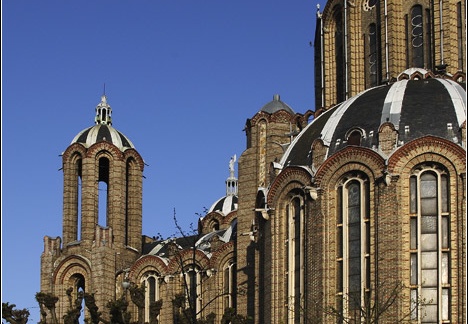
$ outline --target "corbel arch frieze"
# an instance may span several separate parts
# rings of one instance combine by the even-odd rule
[[[325,189],[329,183],[336,183],[341,176],[346,173],[352,171],[360,171],[367,174],[368,178],[373,181],[382,176],[382,172],[386,171],[385,160],[381,155],[370,149],[362,147],[356,147],[347,147],[341,150],[328,159],[320,166],[315,175],[315,185],[322,189]]]
[[[269,121],[274,122],[289,122],[294,123],[296,118],[296,115],[292,115],[288,112],[284,110],[280,110],[270,115]]]
[[[274,208],[281,199],[285,193],[297,188],[302,190],[304,186],[308,186],[312,185],[311,180],[312,176],[305,168],[292,166],[294,167],[286,167],[275,179],[268,192],[267,197],[267,206]]]
[[[250,126],[254,126],[258,124],[259,122],[263,120],[268,123],[275,122],[289,122],[294,123],[298,120],[300,120],[303,116],[299,114],[297,114],[293,115],[285,110],[281,110],[277,111],[272,114],[267,113],[263,111],[259,111],[251,120],[250,118]]]
[[[267,123],[269,122],[269,119],[270,115],[262,111],[260,111],[252,118],[248,121],[250,121],[250,127],[257,125],[259,122],[263,121]]]
[[[188,266],[195,265],[203,269],[207,267],[210,261],[206,254],[200,250],[196,249],[195,251],[191,249],[185,249],[179,252],[171,258],[167,267],[168,269],[168,273],[173,274],[179,272],[181,268]]]
[[[86,149],[82,144],[78,143],[75,143],[71,145],[63,152],[62,156],[62,160],[64,164],[67,163],[74,162],[74,158],[75,160],[78,155],[82,158],[86,156]]]
[[[55,284],[64,284],[69,281],[71,277],[77,274],[81,274],[85,279],[85,280],[89,281],[91,273],[91,265],[89,260],[81,256],[74,255],[64,258],[59,264],[56,268],[53,279]]]
[[[141,156],[135,149],[132,148],[125,150],[124,153],[123,152],[124,158],[127,162],[129,159],[133,159],[137,165],[140,171],[143,172],[145,164],[142,157]]]
[[[224,265],[229,260],[234,258],[234,250],[235,246],[233,241],[224,244],[213,253],[210,259],[209,266],[211,268],[213,268],[219,270],[220,266]]]
[[[393,174],[398,174],[402,176],[411,170],[415,165],[426,162],[433,162],[442,164],[450,170],[448,171],[458,175],[466,172],[466,150],[460,146],[450,141],[438,137],[430,136],[427,136],[411,141],[399,148],[389,157],[388,166],[388,171]]]
[[[209,227],[213,222],[217,222],[219,225],[224,224],[224,217],[221,213],[217,211],[214,211],[209,213],[199,222],[202,224],[200,224],[203,230],[203,233],[207,233],[207,231],[212,231]]]
[[[146,272],[150,271],[154,271],[162,275],[167,274],[167,266],[163,260],[159,256],[147,255],[140,258],[134,263],[130,269],[128,274],[130,281],[137,282],[137,279],[140,279]]]
[[[124,160],[124,156],[122,152],[114,145],[108,142],[106,142],[102,141],[94,144],[89,147],[87,151],[86,157],[91,157],[96,156],[96,157],[102,152],[108,152],[112,158],[109,159],[112,160],[118,160],[122,161]]]

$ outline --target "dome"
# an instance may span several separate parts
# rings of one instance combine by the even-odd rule
[[[103,124],[99,124],[88,128],[82,131],[77,135],[74,138],[71,143],[82,143],[85,147],[89,147],[97,142],[106,141],[118,147],[122,152],[129,148],[134,148],[134,146],[130,140],[123,134],[114,128],[110,125]]]
[[[279,94],[275,94],[272,101],[268,103],[261,108],[261,111],[271,114],[281,110],[284,110],[291,114],[295,114],[295,113],[290,106],[280,100],[280,98]]]
[[[284,154],[280,164],[284,166],[291,165],[311,165],[311,149],[313,141],[320,138],[327,148],[326,159],[347,145],[351,145],[351,135],[356,131],[360,133],[360,137],[358,145],[378,150],[379,146],[379,130],[381,125],[390,122],[398,133],[397,147],[415,139],[428,135],[437,136],[461,144],[462,140],[460,128],[466,119],[466,94],[465,85],[447,79],[431,78],[419,80],[402,80],[389,85],[381,86],[369,89],[326,111],[312,121],[296,138]]]
[[[95,121],[96,125],[85,129],[76,135],[70,144],[81,143],[87,148],[98,142],[106,141],[118,147],[122,152],[129,148],[134,148],[134,146],[130,140],[123,134],[114,128],[112,126],[112,110],[110,106],[107,102],[107,98],[104,94],[101,98],[101,102],[96,107],[96,112]]]
[[[237,210],[238,198],[236,195],[228,195],[219,199],[214,203],[213,204],[208,211],[208,213],[215,211],[217,211],[221,212],[225,215],[227,215],[232,211]]]

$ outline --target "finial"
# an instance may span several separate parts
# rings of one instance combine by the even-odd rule
[[[95,109],[96,113],[95,118],[95,123],[97,124],[101,124],[112,125],[112,120],[111,116],[112,114],[112,110],[110,106],[107,102],[107,98],[105,94],[105,85],[104,88],[104,93],[101,97],[101,102],[97,105]]]

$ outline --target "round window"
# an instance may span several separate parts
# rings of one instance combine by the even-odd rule
[[[377,0],[367,0],[363,2],[363,8],[365,11],[369,11],[369,10],[373,9],[373,6],[374,8],[377,2]]]

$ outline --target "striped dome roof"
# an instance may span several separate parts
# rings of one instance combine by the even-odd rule
[[[101,102],[95,108],[96,111],[95,120],[96,125],[85,129],[76,135],[70,144],[81,143],[87,148],[98,142],[105,141],[109,142],[119,148],[122,152],[129,148],[134,148],[134,146],[130,140],[123,134],[114,128],[112,126],[112,110],[110,106],[107,102],[107,98],[104,94],[101,98]]]
[[[382,124],[388,122],[392,124],[398,132],[397,146],[427,135],[431,135],[443,138],[461,144],[462,140],[461,127],[466,120],[466,94],[465,85],[448,79],[430,78],[429,79],[411,80],[405,79],[394,83],[369,89],[324,112],[312,121],[295,139],[284,154],[280,164],[284,166],[291,165],[311,165],[312,152],[311,148],[313,141],[320,138],[328,149],[326,156],[327,158],[347,145],[348,137],[353,130],[358,130],[362,135],[360,145],[377,150],[379,149],[379,129]]]
[[[237,210],[238,198],[236,195],[228,195],[219,199],[214,203],[213,204],[208,211],[208,213],[215,211],[217,211],[221,212],[225,215],[229,214],[232,211]]]
[[[88,128],[82,131],[77,135],[74,138],[70,144],[79,143],[83,144],[87,148],[94,144],[98,142],[105,141],[109,142],[118,147],[122,152],[129,148],[134,148],[133,143],[123,134],[114,128],[110,125],[103,124],[99,124]]]

